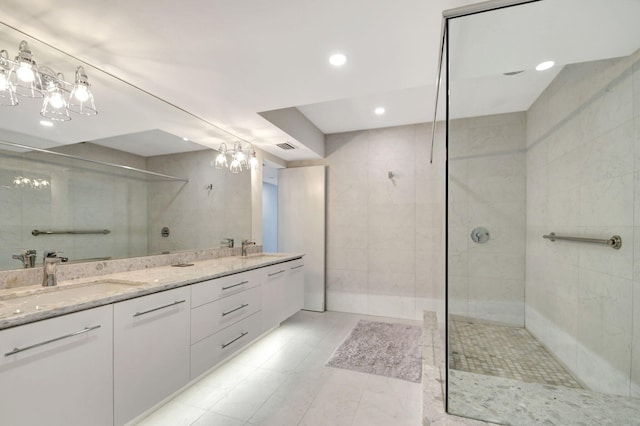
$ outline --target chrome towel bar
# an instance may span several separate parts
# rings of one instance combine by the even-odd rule
[[[71,230],[67,231],[46,231],[32,230],[31,234],[34,236],[43,235],[59,235],[66,234],[64,235],[93,234],[103,234],[105,235],[110,233],[111,231],[107,229],[102,230],[93,230],[75,231]]]
[[[543,235],[543,239],[548,239],[552,241],[559,240],[563,240],[568,241],[589,243],[606,245],[614,249],[621,249],[622,241],[620,235],[615,235],[608,239],[600,239],[579,237],[563,236],[559,236],[552,232],[548,235]]]

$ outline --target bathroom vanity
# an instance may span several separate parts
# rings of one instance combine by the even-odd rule
[[[302,308],[304,295],[304,262],[301,254],[262,255],[243,257],[236,256],[196,262],[191,266],[181,267],[165,266],[63,282],[55,289],[27,288],[0,291],[0,382],[3,397],[0,401],[0,424],[65,424],[122,425],[134,419],[216,366]]]

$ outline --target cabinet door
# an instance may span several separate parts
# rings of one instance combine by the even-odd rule
[[[189,334],[190,290],[187,286],[114,304],[114,416],[116,425],[121,425],[141,414],[186,384],[189,380],[190,344]]]
[[[113,393],[112,306],[105,306],[0,331],[0,425],[113,425]]]
[[[283,321],[302,309],[304,304],[304,287],[305,283],[304,278],[304,262],[302,258],[286,263],[287,268],[286,279],[284,284],[283,295],[284,299],[283,304],[283,316],[281,320]]]
[[[284,289],[288,268],[286,262],[259,269],[263,273],[262,292],[263,297],[262,306],[263,332],[279,325],[283,318],[284,298]]]

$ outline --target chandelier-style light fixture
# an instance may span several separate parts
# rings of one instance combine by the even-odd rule
[[[257,159],[255,150],[252,144],[245,142],[246,147],[243,148],[242,142],[236,140],[232,150],[228,150],[226,143],[221,143],[218,149],[218,153],[215,157],[211,164],[217,169],[224,169],[228,168],[232,173],[239,173],[245,170],[256,169],[259,163]]]
[[[17,176],[13,178],[13,186],[16,188],[27,188],[39,190],[47,188],[50,186],[50,182],[46,179],[32,178],[21,176]]]
[[[11,60],[6,50],[0,50],[0,105],[9,106],[17,106],[19,102],[18,97],[35,98],[43,98],[42,107],[40,113],[43,117],[56,121],[71,121],[70,111],[83,115],[96,115],[97,111],[86,72],[82,66],[78,66],[75,73],[75,79],[73,83],[66,81],[62,73],[57,73],[48,66],[38,66],[26,41],[22,41],[19,46],[19,51],[15,59]]]

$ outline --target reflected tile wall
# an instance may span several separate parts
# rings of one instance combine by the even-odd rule
[[[129,178],[108,168],[98,172],[78,161],[55,159],[40,153],[18,154],[6,152],[0,157],[0,211],[0,221],[3,229],[0,247],[0,269],[18,269],[22,264],[10,257],[24,249],[36,249],[38,254],[38,265],[42,262],[42,252],[53,250],[62,251],[64,256],[73,260],[100,257],[126,257],[146,254],[147,242],[146,228],[147,192],[146,181]],[[81,143],[59,147],[53,150],[68,154],[141,168],[145,168],[145,158],[89,143]],[[45,230],[108,229],[112,232],[107,235],[69,235],[31,236],[32,229]],[[16,188],[11,183],[15,175],[49,180],[50,187],[37,190],[32,188]]]
[[[527,185],[525,170],[526,161],[525,154],[526,131],[524,112],[454,120],[450,123],[449,204],[449,289],[450,312],[458,315],[520,326],[524,325],[525,235]],[[487,228],[490,234],[490,240],[484,244],[475,243],[470,238],[472,229],[479,226]]]
[[[234,174],[226,170],[215,169],[210,163],[213,157],[213,150],[205,150],[192,152],[151,157],[147,158],[147,168],[158,172],[188,178],[190,182],[149,182],[149,248],[151,253],[158,253],[176,250],[214,248],[219,247],[222,238],[233,238],[239,247],[242,239],[251,239],[252,212],[251,207],[251,173],[246,172]],[[161,229],[166,226],[171,230],[168,238],[161,237]]]
[[[443,126],[439,126],[433,164],[429,163],[431,132],[430,123],[327,135],[324,160],[290,162],[289,167],[323,164],[327,166],[327,308],[331,310],[395,317],[421,319],[425,309],[443,312],[444,276],[444,179],[444,157]],[[393,171],[395,177],[389,180],[388,171]]]
[[[588,387],[598,391],[639,397],[640,327],[636,312],[640,311],[638,263],[637,235],[640,182],[638,178],[640,142],[639,134],[638,61],[640,53],[632,57],[566,66],[527,112],[527,187],[529,198],[527,206],[526,325]],[[622,236],[623,246],[617,251],[600,246],[545,241],[540,237],[549,232],[597,237]]]

